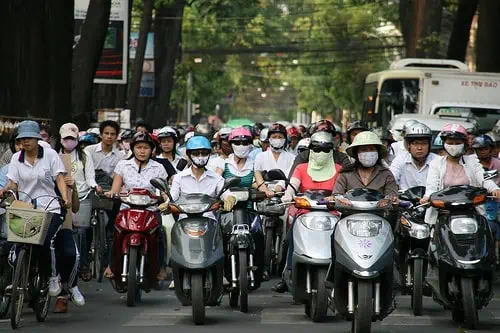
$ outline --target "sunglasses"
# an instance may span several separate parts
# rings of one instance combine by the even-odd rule
[[[242,146],[240,145],[246,146],[250,145],[250,142],[246,141],[232,141],[231,143],[237,146]]]
[[[322,152],[327,153],[331,152],[333,149],[333,147],[329,146],[312,146],[311,149],[313,152],[318,153]]]
[[[198,151],[194,150],[196,151],[191,151],[190,154],[192,156],[200,156],[204,157],[209,156],[210,152],[205,150],[200,150]]]

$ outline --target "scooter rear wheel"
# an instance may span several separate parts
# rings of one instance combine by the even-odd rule
[[[204,292],[203,273],[200,272],[192,274],[191,279],[191,293],[192,309],[193,321],[195,325],[203,325],[205,321],[205,307]]]
[[[464,311],[464,319],[466,328],[471,329],[476,329],[478,322],[478,315],[475,292],[474,281],[472,278],[468,278],[462,277],[461,280],[462,302],[463,307]]]
[[[352,333],[370,333],[371,331],[372,316],[373,300],[373,285],[372,281],[368,280],[357,280],[357,300],[355,308],[353,321],[352,326]]]
[[[240,311],[244,313],[248,312],[248,272],[247,257],[247,253],[246,249],[239,249],[239,279],[240,301]]]

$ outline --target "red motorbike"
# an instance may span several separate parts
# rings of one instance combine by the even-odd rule
[[[134,306],[136,302],[140,301],[142,289],[147,293],[156,286],[159,266],[158,260],[159,242],[161,224],[158,218],[158,213],[150,208],[158,203],[159,197],[144,189],[133,189],[129,192],[120,194],[120,201],[129,207],[121,210],[116,219],[113,238],[113,244],[112,269],[114,276],[111,282],[115,290],[120,293],[127,293],[127,306]]]

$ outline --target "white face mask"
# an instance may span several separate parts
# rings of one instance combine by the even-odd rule
[[[206,166],[209,160],[209,156],[204,157],[198,156],[191,158],[193,162],[194,165],[199,168],[202,168]]]
[[[358,153],[358,159],[361,164],[365,167],[369,168],[374,166],[377,162],[379,157],[378,154],[378,152],[374,151],[376,152],[368,152]]]
[[[462,144],[454,145],[444,144],[444,148],[447,153],[452,157],[458,157],[462,155],[464,151],[465,145],[466,144]]]
[[[233,151],[235,155],[239,158],[246,158],[248,157],[250,153],[252,148],[250,145],[246,146],[242,145],[232,145]]]
[[[279,151],[283,150],[283,149],[285,145],[285,139],[272,139],[272,137],[269,141],[271,147],[273,151]]]

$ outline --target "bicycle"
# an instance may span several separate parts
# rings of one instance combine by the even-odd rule
[[[12,282],[13,268],[8,259],[10,251],[11,244],[7,240],[7,231],[6,210],[5,210],[8,205],[5,201],[6,201],[7,197],[0,201],[0,223],[1,227],[0,234],[0,319],[5,318],[9,310],[10,306],[10,295],[5,294],[6,289]]]
[[[44,322],[46,318],[50,302],[49,289],[49,280],[50,276],[41,273],[39,265],[42,252],[40,249],[47,237],[52,237],[57,231],[63,223],[62,219],[56,224],[52,223],[52,213],[47,209],[54,200],[58,200],[62,208],[64,204],[61,197],[47,196],[40,196],[43,197],[51,197],[52,199],[43,210],[23,208],[12,208],[12,206],[7,209],[8,233],[8,241],[15,244],[10,253],[16,253],[14,276],[12,281],[11,298],[11,328],[16,330],[19,326],[25,301],[29,299],[34,311],[38,322]],[[33,199],[26,193],[18,191],[30,198],[32,202],[40,197]],[[18,200],[16,193],[10,191],[11,194]]]

